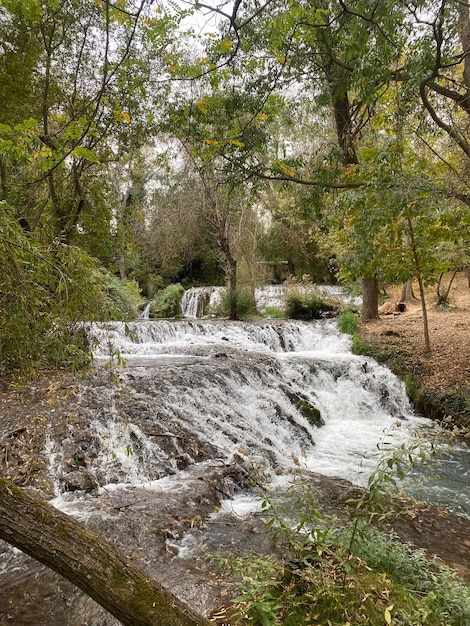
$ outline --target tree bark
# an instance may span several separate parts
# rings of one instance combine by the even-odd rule
[[[414,302],[418,302],[418,300],[414,294],[411,280],[406,281],[408,282],[403,283],[400,297],[399,301],[405,303]]]
[[[378,305],[379,287],[377,278],[373,277],[365,277],[362,281],[363,303],[362,307],[361,320],[366,321],[379,318],[378,310]]]
[[[228,209],[224,208],[223,214],[220,219],[219,226],[219,243],[225,257],[227,268],[226,273],[228,274],[229,282],[229,299],[230,307],[229,316],[231,320],[238,320],[238,308],[237,261],[232,254],[229,231],[230,227],[229,220]]]
[[[43,501],[28,494],[11,482],[0,477],[0,537],[68,579],[112,614],[126,626],[209,626],[209,622],[190,608],[144,572],[131,563],[129,559],[112,545],[70,517]]]

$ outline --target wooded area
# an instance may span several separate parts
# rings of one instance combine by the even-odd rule
[[[417,280],[422,301],[427,351],[431,349],[423,287],[437,281],[442,273],[470,266],[470,8],[467,0],[304,0],[288,3],[277,0],[238,0],[232,3],[159,2],[151,0],[1,0],[0,5],[0,307],[0,372],[63,365],[80,368],[89,359],[89,345],[80,322],[97,319],[129,319],[137,315],[137,305],[175,282],[183,285],[226,284],[230,290],[230,315],[237,318],[242,293],[253,294],[255,285],[297,277],[317,282],[362,281],[364,297],[363,320],[377,318],[379,286]]]
[[[460,0],[414,1],[318,0],[294,3],[245,1],[218,6],[188,1],[170,4],[148,1],[9,0],[1,3],[0,92],[2,115],[0,128],[1,220],[0,259],[4,276],[0,294],[5,319],[0,334],[2,370],[34,364],[65,362],[77,366],[87,358],[83,339],[71,330],[80,319],[133,317],[139,297],[151,298],[167,285],[229,284],[234,318],[239,291],[253,292],[255,284],[308,275],[312,281],[362,280],[365,288],[364,319],[377,317],[378,286],[416,279],[422,285],[438,280],[440,273],[468,266],[470,114],[469,6]]]

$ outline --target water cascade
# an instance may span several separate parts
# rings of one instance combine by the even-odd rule
[[[209,315],[220,304],[225,287],[192,287],[185,292],[181,301],[181,315],[186,318],[203,318]],[[263,314],[268,308],[285,309],[285,297],[291,287],[284,284],[278,285],[267,285],[255,289],[255,299],[257,310]],[[345,302],[359,303],[360,299],[350,296],[343,287],[328,285],[311,285],[295,284],[295,289],[307,292],[319,292],[327,297]]]
[[[60,432],[51,425],[44,451],[49,461],[50,494],[55,505],[131,548],[138,554],[144,544],[147,565],[158,577],[162,555],[153,555],[153,545],[161,541],[152,529],[156,512],[164,512],[180,501],[182,507],[196,506],[197,511],[213,506],[206,495],[197,495],[208,477],[239,464],[282,478],[298,468],[363,484],[377,463],[377,444],[383,440],[390,449],[410,440],[418,429],[429,428],[429,422],[413,413],[402,383],[386,368],[369,358],[350,354],[350,337],[339,332],[333,319],[310,323],[274,320],[250,322],[189,319],[177,321],[141,321],[130,323],[91,324],[90,331],[95,346],[95,374],[83,380],[80,393],[74,401],[74,414]],[[428,484],[425,497],[470,515],[469,453],[462,449],[439,469],[442,481]],[[25,564],[14,550],[0,548],[0,586],[8,590],[9,577],[27,567],[33,580],[39,576],[33,564]],[[167,582],[173,574],[177,588],[195,604],[203,601],[199,588],[184,589],[184,576],[172,560],[163,573]],[[96,617],[96,609],[81,608],[75,623],[70,616],[70,591],[66,592],[68,624],[115,624],[107,616]],[[219,487],[227,496],[237,487],[226,475]],[[55,621],[34,616],[35,624],[63,624],[63,611]],[[186,311],[195,317],[198,310],[188,299]],[[89,609],[94,617],[87,622],[84,615]],[[16,624],[33,623],[21,620],[15,612]],[[170,521],[181,518],[181,512],[172,514]],[[55,578],[48,584],[58,586]]]

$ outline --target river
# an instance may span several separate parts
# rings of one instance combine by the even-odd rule
[[[90,330],[94,345],[95,369],[81,384],[73,416],[59,427],[51,418],[43,453],[47,458],[47,486],[56,506],[77,517],[139,557],[152,574],[171,585],[183,597],[202,611],[208,609],[207,572],[199,554],[192,562],[191,534],[218,505],[241,506],[237,514],[256,512],[257,503],[250,493],[247,470],[280,484],[295,472],[306,471],[364,486],[383,455],[418,438],[425,440],[439,435],[439,429],[413,411],[402,383],[385,367],[366,357],[351,354],[350,336],[340,333],[334,320],[311,322],[272,320],[245,322],[191,320],[96,324]],[[14,550],[4,546],[0,559],[0,624],[77,624],[99,626],[116,623],[79,593]],[[470,516],[470,452],[462,447],[442,451],[437,474],[434,461],[420,473],[421,485],[408,487],[415,497],[443,505],[462,515]],[[233,535],[229,541],[249,543],[250,537]],[[211,544],[209,524],[204,541]],[[181,573],[199,571],[195,578]],[[243,468],[237,476],[234,467]]]

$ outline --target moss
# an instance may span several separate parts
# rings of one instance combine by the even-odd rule
[[[324,423],[322,419],[320,410],[312,405],[305,401],[301,401],[298,406],[299,411],[307,418],[311,425],[316,426],[320,426]]]

